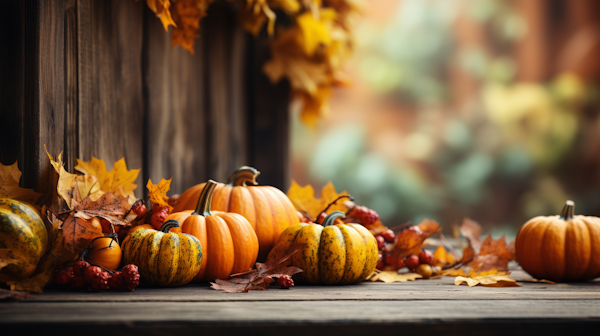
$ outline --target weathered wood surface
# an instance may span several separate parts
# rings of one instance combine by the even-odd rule
[[[124,156],[129,169],[141,168],[136,196],[143,197],[147,179],[173,178],[172,193],[180,193],[192,185],[210,179],[224,181],[231,171],[241,165],[255,165],[264,173],[259,181],[285,189],[290,180],[287,175],[288,141],[287,105],[290,91],[285,84],[273,86],[261,72],[262,65],[269,56],[265,42],[244,33],[237,21],[237,3],[216,0],[201,24],[200,38],[195,41],[195,55],[171,45],[170,33],[165,32],[160,21],[147,7],[144,1],[124,0],[0,0],[3,9],[0,19],[0,163],[11,164],[18,159],[23,175],[21,185],[53,197],[52,204],[59,206],[55,191],[56,176],[49,163],[43,145],[55,156],[62,151],[66,169],[72,172],[76,159],[89,160],[92,156],[105,159],[109,170],[115,162]]]
[[[49,289],[44,293],[20,302],[0,303],[0,327],[6,331],[67,330],[72,332],[85,330],[86,334],[100,334],[109,330],[114,335],[141,333],[157,334],[168,332],[183,334],[214,333],[225,335],[242,333],[253,335],[273,335],[283,333],[290,335],[322,335],[329,334],[363,335],[378,332],[417,332],[421,335],[442,333],[460,335],[465,333],[534,335],[563,334],[567,332],[586,332],[600,327],[600,281],[571,284],[556,284],[520,282],[521,287],[500,288],[455,286],[453,277],[391,284],[365,282],[348,286],[297,286],[286,291],[274,286],[265,291],[252,291],[248,293],[228,294],[212,290],[206,285],[191,284],[180,288],[158,288],[142,287],[131,293],[111,292],[76,292],[58,289]],[[515,271],[510,277],[520,280],[532,280],[523,271]]]

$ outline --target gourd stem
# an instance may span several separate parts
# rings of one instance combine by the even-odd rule
[[[212,201],[212,197],[215,189],[218,183],[212,180],[209,180],[206,184],[201,192],[194,214],[195,215],[200,215],[204,217],[213,216],[210,210]]]
[[[164,223],[163,223],[160,229],[161,232],[168,233],[171,228],[180,227],[180,222],[174,219],[171,219]]]
[[[322,226],[325,227],[331,225],[333,225],[335,221],[335,219],[340,218],[340,217],[344,219],[345,215],[342,211],[334,211],[326,217],[323,221]]]
[[[260,173],[257,169],[247,166],[241,166],[232,172],[229,176],[226,182],[226,186],[246,186],[247,182],[253,185],[257,185],[256,178]]]
[[[343,198],[347,198],[351,201],[354,201],[354,198],[350,195],[342,195],[337,198],[332,202],[328,204],[328,206],[321,212],[325,212],[326,213],[328,209],[332,206],[338,202],[336,201],[338,201]]]
[[[573,219],[574,215],[574,209],[575,203],[571,200],[567,200],[566,203],[561,212],[561,216],[560,218],[564,220],[569,220]]]

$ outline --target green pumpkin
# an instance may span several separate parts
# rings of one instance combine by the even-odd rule
[[[0,283],[5,283],[8,281],[19,281],[31,275],[35,270],[39,261],[47,249],[48,239],[46,228],[38,212],[29,204],[11,199],[5,198],[0,198],[0,259],[11,260],[8,265],[0,269]]]

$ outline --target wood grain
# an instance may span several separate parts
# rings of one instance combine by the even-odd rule
[[[79,29],[78,33],[79,109],[79,158],[85,161],[91,160],[92,156],[104,159],[109,170],[116,161],[124,156],[128,169],[142,168],[143,156],[143,116],[144,110],[142,76],[143,7],[143,2],[113,0],[106,1],[78,0],[77,4]],[[145,186],[140,173],[136,181],[138,187],[135,192],[137,197],[141,197]]]
[[[144,182],[150,177],[155,184],[162,178],[173,178],[171,185],[171,193],[181,193],[190,186],[203,182],[208,178],[207,169],[207,148],[205,98],[204,70],[203,63],[204,54],[200,47],[194,56],[180,47],[171,47],[171,34],[165,32],[161,23],[147,7],[144,11],[144,97],[146,113],[145,157]],[[197,40],[196,44],[202,44]]]

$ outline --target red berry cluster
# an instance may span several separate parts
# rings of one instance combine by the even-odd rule
[[[83,289],[90,288],[97,291],[111,289],[133,291],[139,284],[139,274],[137,266],[132,264],[125,266],[120,272],[116,272],[112,274],[97,266],[91,266],[87,261],[78,261],[73,265],[62,268],[55,272],[54,283],[60,285],[69,285],[74,289]]]
[[[157,204],[154,204],[152,208],[152,214],[150,218],[150,224],[159,231],[161,227],[165,220],[169,215],[169,208],[166,206],[161,206]]]
[[[288,275],[283,275],[277,279],[278,285],[283,289],[287,289],[294,286],[294,282],[292,278]]]
[[[379,220],[379,216],[376,211],[364,206],[356,205],[349,211],[348,215],[353,217],[357,219],[360,224],[366,225],[370,225],[374,223]]]
[[[378,244],[379,254],[379,261],[376,267],[381,270],[387,265],[396,266],[395,261],[391,253],[396,237],[395,233],[391,229],[387,229],[387,230],[376,235],[375,237]]]

